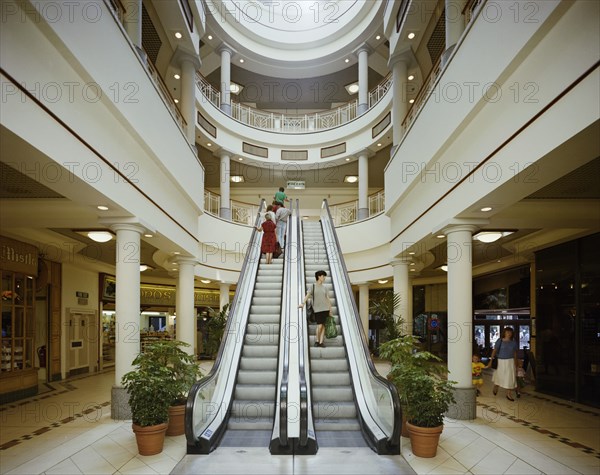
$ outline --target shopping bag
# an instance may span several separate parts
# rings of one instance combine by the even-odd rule
[[[325,335],[327,339],[337,338],[337,329],[334,317],[330,315],[326,318],[325,327]]]

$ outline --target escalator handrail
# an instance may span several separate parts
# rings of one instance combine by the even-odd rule
[[[400,401],[396,387],[389,381],[381,376],[377,371],[373,363],[368,349],[367,342],[363,327],[355,300],[350,290],[351,302],[354,316],[358,330],[361,336],[362,350],[368,368],[373,378],[377,380],[384,386],[388,388],[392,398],[394,414],[393,428],[392,433],[388,439],[388,444],[396,445],[396,441],[400,441],[401,424],[400,426],[401,414]],[[328,218],[327,223],[330,226],[332,235],[338,252],[339,264],[343,270],[342,274],[346,284],[346,289],[351,289],[351,284],[345,262],[337,236],[328,204],[327,199],[323,199],[324,207]]]
[[[282,376],[278,394],[279,394],[279,442],[281,446],[288,446],[288,405],[289,383],[289,356],[290,348],[289,333],[291,326],[291,283],[290,254],[291,242],[291,217],[288,217],[288,225],[286,225],[286,244],[284,244],[285,251],[283,255],[284,270],[280,319],[284,326],[280,328],[280,337],[283,336],[283,361]]]
[[[299,378],[300,402],[300,420],[299,447],[306,447],[308,443],[309,427],[313,427],[311,406],[309,402],[310,381],[306,380],[306,349],[309,347],[305,344],[298,344]],[[301,225],[299,207],[299,200],[296,200],[297,215],[295,220],[297,241],[297,252],[296,257],[298,264],[298,301],[302,302],[306,294],[303,238],[301,234]],[[307,342],[309,337],[306,322],[306,308],[298,309],[299,317],[299,323],[298,334],[301,342]],[[311,431],[314,438],[314,430]]]
[[[227,322],[215,361],[211,370],[208,374],[193,385],[189,392],[186,404],[185,423],[185,432],[188,445],[194,445],[197,441],[194,433],[193,414],[194,403],[198,394],[215,379],[220,370],[221,362],[226,344],[230,334],[234,319],[232,317],[237,310],[237,305],[241,298],[242,294],[245,290],[242,285],[238,285],[234,294],[232,302],[229,308]],[[261,213],[265,206],[265,199],[262,199],[259,205],[257,214],[250,239],[250,244],[239,275],[238,284],[244,281],[248,267],[252,248],[257,245],[257,238],[258,234],[257,227],[260,223]]]

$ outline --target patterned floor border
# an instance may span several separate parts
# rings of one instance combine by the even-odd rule
[[[525,427],[529,428],[567,445],[580,450],[585,453],[600,459],[600,451],[594,449],[582,444],[571,440],[547,429],[541,427],[523,419],[510,414],[499,409],[497,405],[493,405],[477,402],[477,405],[485,409],[508,419]],[[533,398],[554,404],[598,417],[600,417],[600,413],[592,410],[588,410],[574,406],[566,402],[558,401],[535,394],[521,393]]]

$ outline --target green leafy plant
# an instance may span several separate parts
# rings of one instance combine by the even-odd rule
[[[196,363],[194,356],[184,351],[184,348],[189,348],[190,344],[177,340],[164,340],[147,346],[145,351],[146,357],[156,359],[157,363],[168,369],[168,374],[165,384],[168,386],[170,394],[170,405],[180,405],[186,402],[188,392],[192,386],[202,375],[200,369]]]
[[[403,322],[402,317],[395,312],[398,307],[401,299],[400,294],[391,292],[383,292],[372,303],[370,307],[369,312],[384,322],[384,340],[386,341],[393,340],[399,337],[401,333],[401,329]]]
[[[170,370],[155,358],[148,357],[147,353],[141,353],[134,359],[133,365],[137,368],[123,375],[122,382],[129,396],[129,403],[131,410],[133,423],[140,426],[150,426],[162,424],[168,422],[168,410],[171,400],[171,390],[166,382],[170,379]]]
[[[215,357],[219,349],[227,322],[229,308],[229,304],[225,304],[220,311],[215,311],[212,307],[209,311],[211,318],[207,321],[208,335],[205,353],[213,357]]]
[[[397,386],[402,407],[408,422],[421,427],[435,427],[442,425],[444,415],[447,411],[450,404],[454,402],[453,389],[454,382],[446,380],[447,371],[442,361],[438,357],[427,351],[419,351],[419,341],[415,336],[407,335],[384,343],[380,348],[380,356],[390,361],[392,366],[387,378]]]

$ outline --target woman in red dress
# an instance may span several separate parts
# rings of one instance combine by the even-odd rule
[[[276,247],[277,240],[275,232],[276,226],[273,213],[269,210],[265,215],[265,220],[262,225],[257,227],[257,231],[263,231],[264,233],[261,244],[261,253],[265,254],[266,258],[266,263],[268,264],[272,263],[273,252],[275,251]]]

